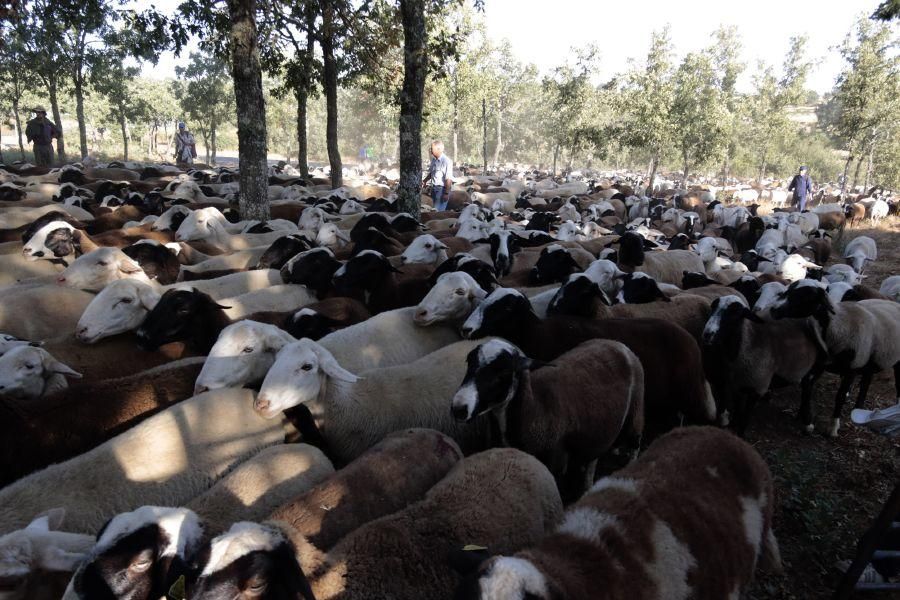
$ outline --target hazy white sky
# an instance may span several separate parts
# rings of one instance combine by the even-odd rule
[[[833,47],[841,42],[859,14],[870,15],[880,0],[838,0],[831,2],[807,0],[681,0],[628,0],[612,3],[593,0],[485,0],[485,17],[489,36],[494,40],[509,39],[516,55],[523,61],[535,63],[543,73],[566,61],[572,47],[596,42],[601,49],[601,79],[627,68],[629,58],[643,58],[649,46],[650,31],[671,25],[673,48],[678,56],[708,46],[712,32],[721,24],[737,25],[744,45],[743,59],[751,71],[759,59],[779,66],[787,52],[790,35],[808,34],[808,54],[819,62],[810,74],[808,87],[822,93],[830,90],[841,67],[841,61]],[[144,74],[151,77],[174,77],[174,66],[185,61],[166,54],[156,67],[145,67]],[[156,5],[159,10],[171,10],[178,4],[177,0],[157,0],[151,3],[138,0],[137,6]],[[742,87],[748,84],[746,73]]]

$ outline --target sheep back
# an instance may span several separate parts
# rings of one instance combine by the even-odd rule
[[[684,271],[695,272],[705,272],[704,264],[697,253],[686,250],[671,250],[663,252],[647,252],[644,256],[644,262],[642,266],[636,267],[635,271],[644,272],[660,282],[675,285],[680,287]]]
[[[198,514],[203,522],[205,536],[212,537],[227,529],[232,523],[242,521],[258,521],[264,519],[275,509],[292,498],[325,480],[335,472],[329,459],[318,449],[305,444],[280,444],[262,450],[257,454],[239,465],[231,472],[206,491],[184,505]]]
[[[78,289],[48,285],[32,287],[20,290],[3,292],[3,300],[0,304],[0,330],[21,339],[40,341],[55,337],[65,332],[74,332],[78,321],[95,295]]]
[[[419,502],[399,512],[369,523],[342,540],[329,555],[325,565],[327,571],[311,578],[315,595],[320,600],[338,598],[411,600],[452,598],[457,579],[448,562],[449,553],[470,543],[485,546],[496,552],[509,552],[538,541],[556,524],[562,511],[562,504],[553,478],[547,469],[534,457],[514,449],[505,448],[491,450],[474,455],[462,461]]]
[[[684,293],[672,297],[670,302],[657,301],[640,304],[617,304],[609,309],[609,316],[617,318],[656,318],[672,322],[682,327],[695,338],[699,340],[710,314],[711,300],[697,295]]]
[[[94,533],[113,515],[147,505],[178,506],[203,492],[235,466],[263,448],[282,441],[285,434],[281,421],[269,421],[257,416],[252,407],[253,392],[242,389],[222,389],[198,395],[158,414],[88,452],[25,477],[0,491],[0,534],[26,526],[37,513],[57,507],[66,507],[67,529],[79,533]]]
[[[271,519],[288,523],[291,529],[303,535],[317,548],[327,552],[342,538],[365,523],[400,510],[421,499],[430,488],[444,477],[451,468],[462,458],[462,452],[452,439],[434,430],[422,429],[409,429],[391,434],[323,482],[291,501],[282,505],[271,514]]]

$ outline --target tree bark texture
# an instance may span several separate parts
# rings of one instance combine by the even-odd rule
[[[332,4],[333,0],[322,1],[322,14],[323,18],[322,35],[320,43],[323,55],[323,86],[326,98],[326,142],[331,172],[331,183],[333,189],[343,186],[342,175],[342,162],[338,142],[338,107],[337,103],[338,89],[338,76],[337,65],[334,53],[334,8]]]
[[[297,102],[296,127],[298,146],[297,156],[299,169],[302,176],[309,177],[308,156],[307,125],[307,111],[308,95],[305,89],[299,88],[295,90],[295,95]]]
[[[401,17],[404,33],[404,77],[400,95],[400,115],[399,124],[400,180],[398,190],[398,211],[407,212],[418,218],[421,204],[420,194],[422,173],[421,152],[421,124],[427,64],[425,55],[426,43],[424,0],[400,0]]]
[[[496,144],[493,159],[493,164],[496,169],[499,164],[500,155],[502,148],[502,129],[503,111],[498,106],[496,126]]]
[[[13,109],[18,139],[18,143],[22,160],[25,161],[25,152],[23,138],[23,132],[21,122],[18,99],[13,99]]]
[[[58,81],[54,76],[48,83],[48,94],[50,99],[54,122],[58,127],[60,134],[57,140],[57,153],[59,165],[66,162],[65,150],[65,145],[57,94],[58,90]]]
[[[239,153],[240,187],[239,199],[241,219],[269,220],[267,142],[265,111],[258,43],[257,27],[255,18],[256,0],[227,0],[231,21],[230,39],[232,58],[232,72],[237,112]]]
[[[84,112],[84,78],[80,66],[76,71],[74,81],[74,91],[76,103],[76,117],[78,125],[80,157],[85,158],[88,154],[86,127]]]
[[[655,150],[651,158],[650,166],[649,168],[646,195],[652,197],[654,189],[654,179],[658,167],[660,154],[660,150]]]
[[[127,161],[129,160],[129,153],[128,136],[126,120],[123,113],[121,111],[121,106],[120,111],[119,122],[123,143],[123,148],[124,160]]]
[[[483,159],[483,174],[486,175],[488,166],[487,155],[487,126],[486,105],[486,101],[484,98],[482,101],[482,113],[483,135],[483,145],[482,149]]]
[[[848,175],[850,166],[854,158],[852,146],[851,147],[850,152],[846,161],[845,166],[843,172],[843,177],[840,190],[840,194],[842,198],[846,188]]]
[[[215,165],[217,160],[217,140],[216,136],[217,130],[217,122],[215,118],[211,121],[211,130],[210,134],[211,144],[211,155],[206,164]]]

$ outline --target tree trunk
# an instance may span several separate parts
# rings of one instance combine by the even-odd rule
[[[307,111],[308,95],[306,90],[298,87],[295,91],[295,96],[297,100],[296,131],[297,131],[298,150],[297,155],[298,161],[298,165],[301,175],[305,177],[309,177],[308,156],[307,123]]]
[[[863,161],[866,158],[864,154],[859,156],[857,160],[851,187],[855,190],[859,179],[860,171]]]
[[[458,165],[458,144],[459,122],[459,86],[458,63],[453,75],[452,113],[452,131],[453,159],[454,165]]]
[[[552,176],[556,177],[555,176],[557,171],[557,162],[560,148],[558,142],[554,148],[553,160],[552,167]]]
[[[57,94],[58,88],[57,78],[53,77],[48,81],[48,90],[54,122],[58,127],[60,134],[57,140],[57,151],[58,161],[61,165],[66,162],[64,136],[62,127]]]
[[[79,137],[80,155],[82,159],[88,156],[88,150],[85,118],[84,113],[84,76],[80,66],[76,68],[74,80],[74,91],[76,103],[76,117],[78,125]]]
[[[871,177],[873,169],[873,165],[874,143],[869,150],[867,162],[867,167],[865,175],[864,188],[867,192],[869,188],[869,184]]]
[[[683,151],[683,167],[684,167],[682,183],[682,187],[686,192],[688,188],[688,184],[687,182],[688,178],[689,164],[688,152],[685,148]]]
[[[656,149],[651,157],[650,167],[648,175],[648,182],[647,187],[645,194],[652,197],[653,193],[653,184],[659,161],[660,151]]]
[[[240,190],[239,197],[241,219],[269,220],[268,188],[267,141],[265,110],[258,42],[257,26],[255,20],[256,0],[227,0],[231,20],[230,39],[232,50],[232,74],[236,102],[239,150]]]
[[[854,158],[851,145],[851,149],[844,167],[843,173],[843,177],[840,190],[840,194],[842,199],[846,188],[848,174],[850,165]]]
[[[124,160],[127,161],[129,160],[129,144],[126,120],[120,106],[120,110],[119,123],[120,125],[123,143],[123,148]]]
[[[210,144],[209,135],[203,132],[202,136],[204,140],[205,162],[208,166],[210,163]]]
[[[333,189],[342,186],[342,164],[338,141],[338,108],[337,104],[338,86],[338,71],[334,51],[334,8],[332,4],[333,0],[326,0],[322,5],[322,35],[320,43],[323,55],[323,86],[326,98],[326,142],[331,172],[331,185]]]
[[[499,164],[500,153],[502,149],[502,126],[503,112],[498,105],[496,128],[496,145],[493,159],[493,163],[496,168]]]
[[[486,101],[484,98],[482,101],[482,110],[483,132],[483,175],[487,174],[488,165],[487,158],[487,128],[486,105]]]
[[[426,37],[424,0],[400,0],[400,10],[404,36],[404,76],[400,96],[399,141],[400,167],[400,179],[398,189],[398,211],[407,212],[418,218],[420,211],[421,200],[420,195],[422,175],[421,150],[421,126],[425,81],[427,73],[427,64],[425,52]]]
[[[25,161],[25,151],[23,139],[23,133],[19,108],[19,103],[17,98],[14,98],[12,103],[18,139],[18,143],[22,161]]]
[[[211,149],[210,158],[208,158],[207,164],[211,165],[215,165],[217,162],[217,122],[214,118],[211,123],[210,139]]]

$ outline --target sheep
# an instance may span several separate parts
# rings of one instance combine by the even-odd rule
[[[478,416],[490,413],[494,431],[500,435],[492,445],[514,446],[536,456],[554,475],[565,497],[574,493],[576,499],[593,484],[597,459],[617,445],[623,445],[636,455],[643,429],[644,371],[638,358],[623,343],[607,340],[590,340],[559,356],[554,364],[530,371],[537,366],[516,347],[502,340],[493,340],[480,345],[468,354],[466,375],[451,402],[451,410],[458,421],[470,422]]]
[[[361,525],[380,517],[391,514],[419,500],[462,459],[462,452],[452,439],[436,431],[428,429],[407,429],[391,433],[353,461],[313,488],[277,508],[270,515],[269,519],[285,522],[320,550],[328,551],[343,538]]]
[[[94,537],[90,535],[70,533],[59,530],[65,515],[65,509],[56,508],[38,516],[24,528],[0,536],[0,555],[3,559],[0,563],[0,579],[3,583],[3,599],[8,600],[56,600],[61,597],[73,571],[88,554],[94,543]]]
[[[42,348],[29,345],[18,345],[5,352],[0,358],[0,395],[16,398],[34,398],[52,394],[68,388],[66,377],[80,379],[82,375],[56,359],[48,352]]]
[[[153,287],[135,280],[124,279],[110,283],[95,297],[85,309],[75,328],[75,335],[79,341],[89,344],[108,336],[136,329],[141,325],[150,311],[156,306],[161,296]],[[234,320],[256,312],[282,309],[295,310],[316,300],[303,286],[275,285],[246,292],[231,298],[223,297],[223,291],[249,287],[240,279],[230,281],[231,275],[217,280],[178,284],[166,289],[202,291],[226,308],[225,315],[230,319]],[[264,283],[271,278],[274,271],[251,273],[263,273],[264,277],[250,278],[250,287],[256,287],[256,282]],[[250,275],[250,272],[236,275]],[[190,285],[204,283],[209,285]]]
[[[261,246],[267,246],[279,238],[289,234],[289,231],[275,231],[267,233],[249,234],[233,234],[228,232],[223,222],[225,218],[219,210],[213,207],[196,210],[187,216],[177,230],[175,236],[176,241],[185,241],[204,240],[226,251],[236,251]]]
[[[682,327],[698,341],[709,316],[711,300],[692,293],[680,294],[664,302],[652,302],[640,304],[619,303],[614,305],[596,283],[583,274],[574,274],[554,295],[547,309],[547,316],[571,316],[595,319],[625,318],[659,319],[672,322]]]
[[[54,393],[31,396],[26,400],[5,399],[0,404],[0,411],[4,416],[0,425],[0,454],[6,467],[0,479],[0,485],[4,485],[50,464],[66,460],[91,449],[158,412],[192,396],[193,381],[200,371],[203,358],[190,358],[173,362],[126,377],[102,381],[88,381]],[[47,368],[35,368],[46,376]]]
[[[752,579],[758,559],[777,572],[782,568],[777,541],[771,528],[774,502],[773,478],[763,458],[748,444],[726,432],[709,427],[689,427],[676,430],[655,441],[638,460],[612,476],[599,480],[579,502],[570,506],[558,528],[534,546],[511,556],[494,556],[472,570],[455,591],[457,600],[553,599],[588,600],[602,595],[611,598],[669,599],[676,598],[739,598]]]
[[[37,286],[3,294],[3,301],[0,305],[0,330],[19,338],[34,341],[46,340],[58,336],[62,333],[74,330],[79,318],[93,299],[94,295],[80,290],[45,286]]]
[[[900,396],[900,305],[894,302],[882,300],[865,300],[858,302],[847,302],[833,303],[828,296],[824,285],[814,281],[804,280],[793,284],[780,296],[779,301],[770,311],[773,319],[813,317],[819,334],[828,350],[829,356],[827,366],[829,371],[839,374],[841,379],[836,397],[832,423],[829,432],[830,437],[836,437],[839,431],[841,411],[853,381],[857,375],[861,376],[859,391],[856,408],[862,408],[873,376],[884,369],[893,368],[898,399]]]
[[[811,262],[807,258],[800,254],[791,254],[778,266],[777,272],[785,281],[792,282],[804,279],[808,276],[809,270],[821,270],[822,267]]]
[[[464,272],[449,272],[440,276],[435,284],[425,297],[416,307],[413,319],[416,324],[422,326],[429,326],[436,323],[450,323],[461,324],[471,313],[480,301],[488,295],[469,274]]]
[[[843,259],[858,273],[862,275],[867,263],[877,260],[877,247],[874,239],[868,236],[858,236],[851,240],[846,246],[842,254]]]
[[[655,319],[607,319],[595,321],[569,317],[549,317],[541,321],[533,312],[527,299],[517,291],[501,288],[492,293],[479,305],[462,326],[463,337],[470,338],[491,335],[501,336],[521,349],[529,358],[546,361],[551,361],[584,341],[597,338],[612,339],[623,343],[638,356],[645,370],[645,415],[649,421],[669,422],[679,412],[698,422],[710,422],[715,418],[716,408],[708,385],[703,377],[700,351],[696,341],[681,326]],[[677,365],[671,362],[672,355],[680,357]]]
[[[405,427],[430,427],[452,436],[464,451],[478,450],[484,444],[484,427],[465,427],[455,423],[447,407],[450,399],[465,371],[465,356],[476,344],[472,342],[459,342],[436,351],[410,364],[365,371],[361,378],[342,368],[331,353],[319,343],[304,338],[283,346],[264,379],[254,406],[259,414],[270,419],[279,416],[284,410],[306,403],[338,462],[346,462],[356,457],[390,432]],[[426,379],[419,374],[426,371],[431,372]],[[437,364],[442,366],[438,371],[431,367]]]
[[[156,506],[142,506],[134,510],[117,514],[99,531],[95,545],[77,568],[63,596],[63,600],[85,600],[91,598],[123,598],[146,600],[164,597],[179,577],[183,576],[203,540],[203,527],[197,514],[188,509]]]
[[[283,327],[289,334],[298,339],[306,337],[313,340],[317,340],[336,331],[365,321],[370,318],[371,314],[363,303],[350,298],[335,297],[308,305],[298,311],[285,320]]]
[[[753,312],[762,318],[767,319],[771,318],[770,311],[779,301],[779,296],[787,290],[787,284],[780,282],[775,281],[765,283],[760,287],[758,297],[752,308]]]
[[[503,553],[537,542],[555,523],[563,509],[551,475],[535,458],[513,449],[493,449],[465,459],[427,493],[426,498],[400,511],[372,522],[352,532],[325,556],[286,523],[275,522],[235,524],[228,533],[212,541],[196,580],[187,581],[187,596],[199,600],[234,596],[246,581],[262,582],[270,589],[284,590],[289,597],[326,600],[342,597],[363,599],[390,598],[397,600],[450,599],[456,579],[447,557],[467,544],[484,544]],[[251,565],[245,557],[252,551],[266,560]],[[403,575],[398,577],[397,566],[403,567]]]
[[[276,354],[287,344],[295,340],[291,335],[276,326],[249,320],[242,320],[225,327],[212,347],[195,384],[195,393],[232,387],[239,387],[260,382],[274,363]]]
[[[249,261],[234,264],[239,268],[249,268],[255,259],[255,268],[259,269],[272,268],[281,270],[290,259],[299,254],[313,248],[313,243],[301,233],[288,235],[277,239],[260,253],[258,248],[241,252],[248,253]],[[256,258],[250,258],[251,254]]]
[[[826,349],[810,324],[803,320],[764,321],[737,296],[725,296],[714,301],[711,316],[703,332],[703,345],[704,363],[722,415],[729,409],[734,414],[736,431],[743,436],[749,423],[755,403],[768,392],[775,381],[801,385],[801,400],[800,417],[808,431],[812,432],[811,394],[816,382],[824,369]]]
[[[210,296],[196,290],[169,290],[159,300],[135,331],[139,347],[148,350],[156,350],[162,345],[177,341],[186,341],[189,347],[200,354],[207,354],[224,328],[239,319],[248,319],[280,325],[298,308],[310,303],[313,299],[301,288],[292,285],[286,298],[277,292],[285,291],[286,286],[274,286],[268,289],[250,293],[223,301],[231,303],[231,306],[216,303]],[[275,308],[284,309],[279,312],[246,312],[253,307],[265,310]],[[265,297],[273,301],[268,305],[260,305]],[[300,292],[299,298],[294,292]]]
[[[25,477],[0,490],[0,532],[8,532],[26,525],[34,513],[60,506],[66,507],[69,530],[79,533],[94,533],[114,514],[146,504],[179,505],[207,489],[236,465],[263,448],[283,441],[285,434],[281,421],[264,420],[252,413],[252,393],[247,390],[218,390],[197,396],[164,410],[88,452]]]
[[[581,271],[582,267],[576,261],[569,249],[555,244],[543,247],[536,263],[528,275],[528,285],[545,285],[551,283],[563,283],[572,273]]]
[[[251,458],[243,462],[207,490],[187,503],[185,507],[192,510],[201,518],[207,539],[226,531],[233,522],[264,519],[274,510],[332,477],[335,472],[330,460],[318,449],[306,444],[280,444],[262,450]]]
[[[841,281],[854,285],[861,283],[864,276],[855,270],[852,266],[844,264],[835,264],[828,267],[824,270],[824,277],[829,283],[833,283]]]
[[[680,284],[684,271],[705,271],[704,265],[700,257],[692,251],[684,250],[673,250],[662,252],[656,252],[644,253],[643,240],[637,233],[628,232],[619,239],[619,267],[626,271],[642,271],[660,282],[675,285]]]
[[[867,299],[874,299],[889,300],[891,299],[875,290],[862,285],[851,285],[845,282],[841,281],[840,282],[830,283],[827,286],[827,292],[833,303],[844,301],[857,301]]]
[[[151,280],[138,262],[117,248],[109,247],[103,247],[84,254],[73,261],[57,278],[57,284],[87,291],[100,292],[109,282],[126,278],[138,280],[149,284]]]
[[[900,275],[894,275],[887,278],[882,282],[879,292],[888,298],[896,302],[900,302]]]
[[[430,265],[405,265],[402,271],[395,268],[385,256],[375,250],[365,250],[351,259],[335,272],[332,280],[335,293],[342,296],[353,297],[363,301],[370,310],[374,313],[415,305],[428,293],[428,277],[434,270]]]

